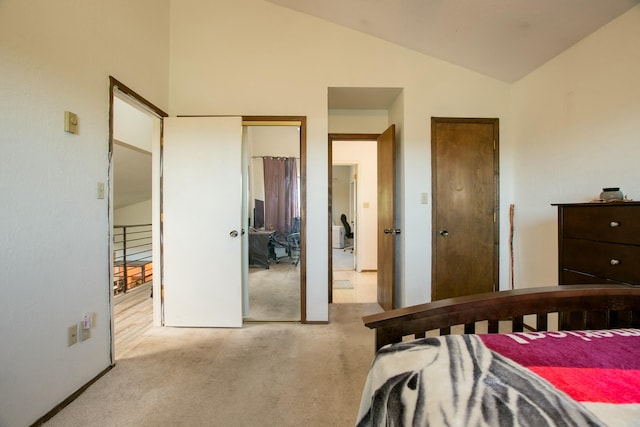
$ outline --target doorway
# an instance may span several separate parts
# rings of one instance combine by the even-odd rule
[[[498,290],[499,228],[498,200],[499,186],[498,150],[499,146],[499,119],[431,118],[432,158],[433,228],[432,239],[432,300],[442,299]]]
[[[365,303],[376,302],[377,282],[377,236],[376,232],[378,219],[377,184],[377,134],[329,134],[330,183],[329,187],[330,207],[330,270],[329,301],[333,303]]]
[[[110,97],[109,120],[110,125],[108,189],[110,228],[110,284],[114,285],[110,291],[111,321],[112,363],[136,345],[143,335],[152,325],[161,323],[159,290],[155,293],[156,297],[152,299],[154,287],[159,288],[159,280],[154,281],[154,260],[159,260],[159,230],[154,215],[157,211],[159,186],[154,177],[155,164],[157,160],[163,118],[166,114],[125,85],[110,76]],[[156,278],[159,273],[156,267]]]
[[[358,275],[357,245],[356,240],[357,233],[356,228],[357,219],[355,206],[357,205],[357,188],[358,164],[339,164],[334,160],[332,167],[332,235],[331,239],[332,255],[333,293],[335,302],[356,301],[356,290]]]
[[[306,118],[301,116],[290,117],[184,116],[165,119],[163,130],[162,184],[163,196],[162,211],[163,223],[163,302],[164,324],[170,326],[209,327],[241,327],[248,309],[247,271],[249,223],[247,196],[248,180],[248,149],[243,142],[243,125],[259,126],[279,122],[298,122],[300,147],[299,237],[298,260],[300,275],[300,322],[306,322],[305,287],[305,222]],[[265,222],[279,232],[279,224],[267,218],[265,202]]]

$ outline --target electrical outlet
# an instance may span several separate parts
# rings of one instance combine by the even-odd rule
[[[81,341],[85,341],[91,337],[91,329],[84,329],[82,326],[82,321],[79,326],[80,326],[80,339]]]
[[[77,325],[73,325],[68,328],[68,346],[72,346],[78,342],[78,327]]]

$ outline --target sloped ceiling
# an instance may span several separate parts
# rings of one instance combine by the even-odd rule
[[[151,153],[141,150],[137,150],[118,141],[115,141],[113,147],[113,175],[114,209],[118,209],[124,207],[151,199],[152,183],[152,161]]]
[[[637,4],[640,0],[320,0],[264,0],[275,4],[362,32],[448,62],[462,66],[505,82],[515,82]],[[151,157],[149,153],[133,150],[125,145],[114,146],[114,189],[115,209],[151,198]],[[329,108],[386,109],[402,89],[396,88],[329,88]]]
[[[273,3],[347,27],[478,72],[505,82],[515,82],[637,4],[640,0],[320,0],[265,0]]]

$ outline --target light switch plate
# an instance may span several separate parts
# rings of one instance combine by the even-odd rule
[[[105,197],[105,183],[103,182],[98,182],[97,185],[97,199],[104,199]]]
[[[68,328],[68,346],[72,346],[78,342],[78,329],[77,325],[73,325]]]
[[[64,125],[64,129],[65,131],[70,133],[77,134],[78,132],[78,117],[76,114],[69,111],[65,111]]]

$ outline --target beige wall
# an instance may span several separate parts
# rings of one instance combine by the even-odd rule
[[[4,201],[0,214],[0,258],[3,264],[0,333],[0,425],[8,427],[30,425],[111,364],[108,238],[110,228],[107,199],[97,199],[97,182],[108,183],[108,143],[109,75],[116,77],[162,108],[168,108],[169,2],[156,0],[79,2],[70,0],[46,1],[3,0],[0,4],[0,127],[3,154],[0,158],[0,198]],[[67,327],[78,323],[86,312],[96,313],[90,340],[67,347]],[[63,116],[68,109],[79,116],[79,135],[64,132]]]
[[[550,285],[557,284],[557,210],[550,203],[585,202],[597,198],[603,187],[619,187],[629,198],[640,200],[640,174],[638,170],[638,156],[640,152],[640,52],[638,45],[640,38],[640,7],[639,5],[514,85],[512,89],[513,129],[514,161],[511,166],[515,171],[514,193],[516,232],[516,282],[519,287]]]
[[[131,225],[152,224],[152,200],[147,200],[115,210],[113,214],[113,225]]]
[[[303,115],[308,117],[307,150],[307,320],[327,321],[328,251],[327,135],[328,131],[327,87],[403,87],[402,104],[393,108],[401,113],[399,159],[402,176],[399,185],[406,195],[399,200],[404,232],[401,238],[399,252],[402,256],[400,301],[402,305],[424,302],[430,298],[430,243],[431,205],[420,204],[420,193],[430,192],[429,117],[437,116],[499,117],[508,123],[509,85],[371,37],[259,0],[222,0],[212,3],[195,0],[186,0],[171,5],[171,65],[170,94],[171,114]],[[504,196],[504,203],[509,203],[510,197]]]

